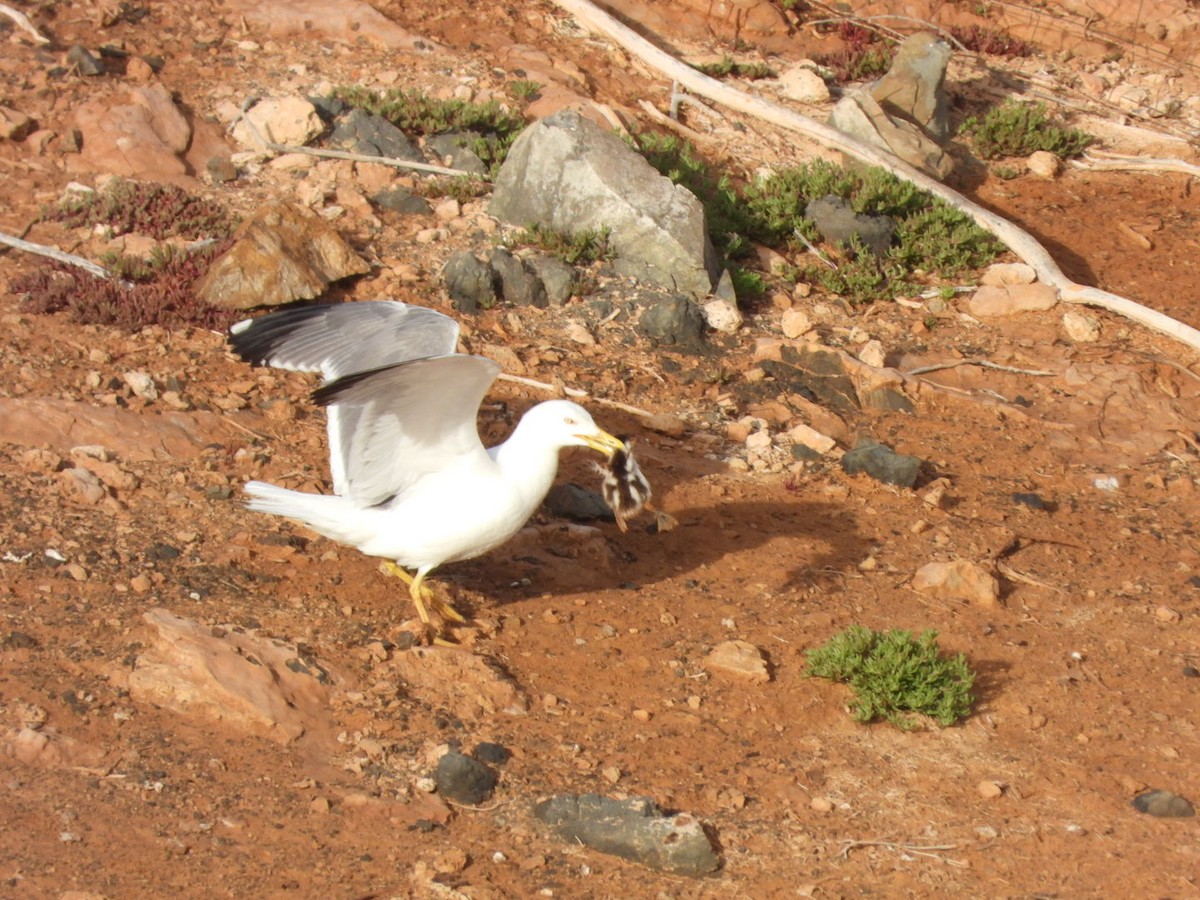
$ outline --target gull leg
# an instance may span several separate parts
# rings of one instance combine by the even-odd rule
[[[385,561],[380,568],[386,574],[397,577],[409,585],[410,595],[423,623],[430,624],[427,606],[432,608],[444,619],[465,624],[468,620],[448,603],[436,597],[431,589],[423,584],[426,573],[419,571],[414,577],[393,561]]]

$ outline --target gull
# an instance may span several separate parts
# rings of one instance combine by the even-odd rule
[[[454,319],[432,310],[394,300],[291,308],[234,324],[228,340],[239,357],[253,364],[322,374],[324,380],[312,398],[326,409],[333,494],[312,494],[254,480],[245,485],[248,509],[298,520],[325,537],[386,560],[383,569],[405,581],[422,622],[431,627],[427,600],[444,620],[466,621],[450,604],[435,599],[423,582],[433,569],[444,563],[476,557],[506,542],[521,528],[541,503],[556,477],[560,449],[585,446],[609,457],[625,448],[623,441],[600,429],[582,406],[567,400],[545,401],[527,411],[507,440],[489,449],[483,446],[475,423],[480,404],[502,367],[492,359],[456,352],[459,328]]]

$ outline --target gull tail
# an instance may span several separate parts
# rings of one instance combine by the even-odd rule
[[[321,534],[333,540],[353,546],[357,546],[369,537],[369,530],[363,534],[363,511],[353,506],[346,498],[334,495],[322,495],[295,491],[264,482],[250,481],[243,488],[250,498],[246,503],[247,508],[253,511],[283,516],[301,522]]]

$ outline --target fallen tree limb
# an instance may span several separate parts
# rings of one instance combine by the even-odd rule
[[[27,16],[7,4],[0,4],[0,14],[10,19],[19,27],[30,35],[37,44],[46,44],[50,43],[50,39],[42,35],[33,25]]]
[[[27,241],[4,233],[0,233],[0,245],[5,245],[16,249],[50,258],[62,263],[78,267],[97,277],[106,279],[110,277],[108,270],[82,257],[67,253],[56,248]]]
[[[1174,172],[1200,177],[1200,166],[1179,159],[1134,157],[1098,151],[1089,151],[1082,159],[1070,161],[1072,166],[1086,170],[1110,170]]]
[[[587,0],[554,0],[555,4],[574,17],[582,26],[608,37],[644,63],[697,94],[735,110],[797,132],[867,164],[880,167],[939,198],[965,214],[1004,243],[1013,252],[1034,269],[1041,281],[1059,289],[1063,301],[1101,307],[1176,339],[1200,352],[1200,330],[1121,296],[1097,288],[1081,285],[1068,278],[1044,247],[1026,231],[892,155],[836,129],[777,104],[743,92],[706,75],[674,58]]]

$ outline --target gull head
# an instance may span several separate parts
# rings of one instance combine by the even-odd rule
[[[540,441],[560,449],[575,446],[586,446],[608,457],[615,452],[625,450],[625,444],[618,438],[599,428],[586,410],[574,402],[563,400],[553,400],[538,404],[527,412],[521,422],[522,429],[529,428],[534,430]]]

